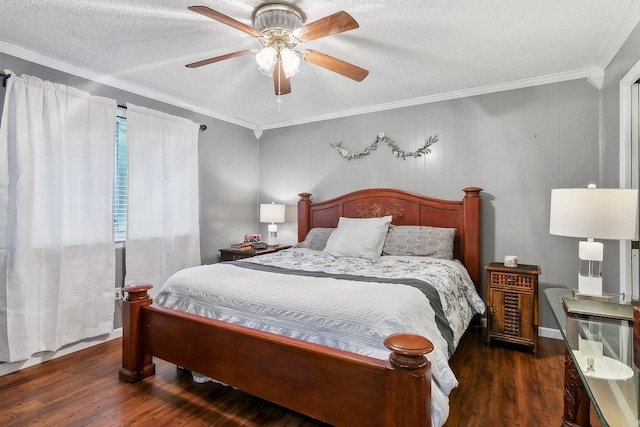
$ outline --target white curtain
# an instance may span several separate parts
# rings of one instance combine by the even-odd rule
[[[26,360],[36,352],[57,350],[63,345],[113,331],[115,264],[115,249],[112,227],[113,180],[116,101],[94,96],[73,88],[7,72],[12,76],[8,79],[0,128],[0,360],[7,362]]]
[[[134,105],[127,104],[128,186],[128,207],[126,253],[126,283],[148,283],[154,286],[150,294],[155,295],[168,277],[178,270],[200,264],[198,165],[198,137],[199,125],[189,120]]]

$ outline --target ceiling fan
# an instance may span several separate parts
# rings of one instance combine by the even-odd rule
[[[194,68],[249,54],[256,53],[256,58],[260,71],[273,78],[276,96],[291,93],[290,77],[297,73],[300,59],[332,71],[359,82],[367,76],[369,71],[355,65],[317,51],[306,49],[299,51],[294,49],[297,45],[358,28],[358,24],[348,13],[341,11],[305,25],[305,16],[301,10],[292,5],[284,3],[266,3],[256,8],[252,15],[253,28],[206,6],[190,6],[188,9],[239,30],[257,39],[263,47],[260,51],[243,50],[187,64],[186,67]]]

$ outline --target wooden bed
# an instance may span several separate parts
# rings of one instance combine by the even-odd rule
[[[127,297],[123,305],[123,355],[119,376],[121,381],[136,382],[154,374],[153,356],[233,386],[246,392],[327,423],[339,426],[431,426],[431,369],[425,355],[434,348],[429,340],[418,335],[395,334],[385,338],[385,346],[390,349],[389,360],[381,360],[281,336],[154,305],[148,294],[150,284],[133,284],[125,287]],[[336,227],[339,217],[376,217],[391,215],[395,225],[425,225],[457,228],[454,256],[464,263],[478,290],[481,271],[480,188],[464,188],[465,196],[461,201],[440,200],[391,189],[375,189],[361,190],[319,203],[312,202],[310,193],[301,193],[298,205],[298,240],[302,242],[310,229],[317,227]]]

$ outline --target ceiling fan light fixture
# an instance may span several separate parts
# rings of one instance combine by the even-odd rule
[[[263,47],[256,55],[256,61],[260,71],[273,79],[275,92],[280,101],[280,95],[291,93],[290,78],[298,73],[301,60],[313,64],[357,81],[361,81],[368,75],[369,71],[337,58],[312,50],[298,51],[294,49],[300,44],[359,28],[357,21],[344,10],[306,24],[306,15],[297,7],[288,3],[275,2],[266,0],[254,9],[252,16],[253,27],[206,6],[189,6],[189,10],[238,30],[256,39]],[[185,65],[189,68],[195,68],[233,58],[250,54],[256,52],[251,50],[243,50],[202,60]]]
[[[297,53],[291,49],[287,48],[283,48],[280,52],[280,59],[282,63],[283,69],[286,77],[289,78],[297,74],[299,70],[300,59]]]
[[[256,61],[258,65],[260,71],[270,77],[273,76],[273,72],[278,58],[278,54],[275,48],[271,46],[267,46],[261,50],[256,54]]]

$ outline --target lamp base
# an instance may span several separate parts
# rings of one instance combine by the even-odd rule
[[[278,245],[277,232],[277,225],[275,224],[269,224],[268,229],[268,237],[267,244],[270,246],[274,246]]]
[[[592,295],[602,295],[602,277],[598,276],[585,276],[578,273],[578,289],[581,294]]]

